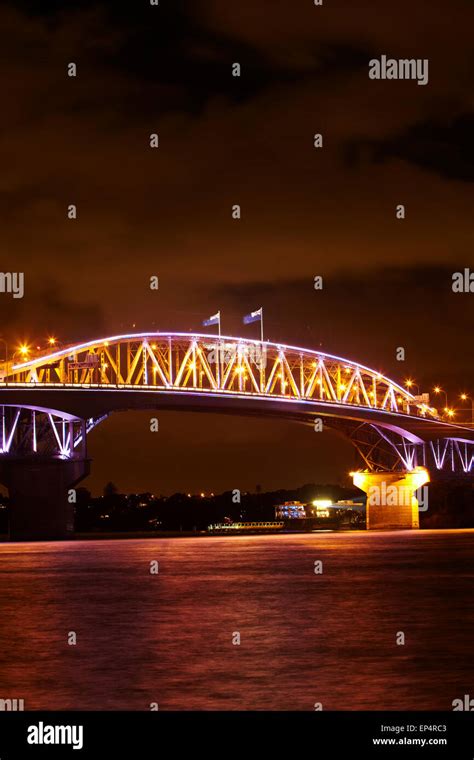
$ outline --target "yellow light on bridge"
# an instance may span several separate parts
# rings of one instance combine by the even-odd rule
[[[453,418],[455,414],[454,410],[450,409],[448,409],[447,413],[448,417]]]
[[[462,393],[460,396],[461,400],[465,401],[469,398],[468,397],[466,393]]]
[[[53,346],[54,345],[56,344],[57,340],[55,337],[49,337],[48,340],[49,345]]]

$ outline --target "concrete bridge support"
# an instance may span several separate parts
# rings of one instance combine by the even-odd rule
[[[90,460],[36,459],[5,459],[0,462],[0,482],[8,488],[10,500],[9,515],[9,532],[10,540],[17,541],[52,540],[64,540],[72,537],[74,530],[74,502],[69,498],[68,491],[90,473]]]
[[[414,493],[430,480],[428,472],[425,468],[420,467],[410,472],[357,472],[353,474],[353,481],[355,485],[367,494],[366,519],[367,530],[383,530],[414,529],[419,528],[419,505]]]

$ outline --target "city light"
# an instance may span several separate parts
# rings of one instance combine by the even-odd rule
[[[439,394],[442,393],[444,394],[445,404],[445,411],[447,411],[448,404],[447,393],[447,392],[438,385],[436,385],[433,390],[435,394]]]
[[[416,392],[417,395],[419,395],[419,387],[417,383],[411,378],[408,378],[405,382],[405,386],[410,390],[413,388]]]
[[[464,392],[462,393],[461,393],[459,397],[461,401],[465,402],[466,401],[470,401],[471,405],[471,414],[470,425],[474,424],[474,398],[466,393]]]
[[[27,345],[23,344],[21,344],[18,350],[20,354],[24,357],[26,357],[29,353],[30,349]]]
[[[49,345],[53,346],[54,345],[56,344],[57,340],[55,337],[49,337],[48,340]]]
[[[312,502],[313,506],[317,508],[326,508],[332,505],[332,501],[327,499],[317,499]]]

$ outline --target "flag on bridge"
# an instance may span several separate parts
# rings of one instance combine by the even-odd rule
[[[243,321],[244,324],[249,324],[262,319],[263,315],[263,309],[261,306],[261,308],[255,311],[254,311],[249,314],[244,316]]]
[[[243,324],[250,324],[257,321],[260,321],[261,327],[261,339],[263,343],[263,307],[260,308],[243,317]]]
[[[219,337],[220,335],[221,328],[220,321],[220,312],[219,310],[216,314],[211,316],[207,319],[203,321],[203,326],[212,326],[217,324],[218,325],[219,333]]]

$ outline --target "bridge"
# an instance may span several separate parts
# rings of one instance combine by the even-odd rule
[[[194,333],[141,333],[115,336],[37,353],[32,357],[19,362],[7,358],[0,366],[0,480],[9,490],[11,502],[11,538],[65,538],[73,531],[73,504],[70,490],[89,473],[90,463],[87,454],[87,435],[113,412],[129,410],[180,410],[284,418],[315,427],[316,432],[329,427],[350,440],[360,455],[363,471],[354,474],[354,482],[365,491],[389,484],[399,495],[407,488],[411,494],[407,504],[374,504],[367,508],[368,528],[418,527],[418,505],[412,493],[430,478],[446,473],[469,476],[474,470],[474,430],[447,421],[437,410],[399,384],[376,371],[354,361],[318,351],[269,342]]]

